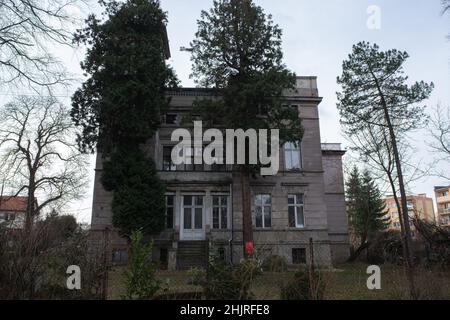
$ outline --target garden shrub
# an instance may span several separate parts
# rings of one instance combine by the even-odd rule
[[[131,245],[128,262],[128,267],[124,274],[126,294],[121,298],[131,300],[141,300],[152,299],[160,288],[161,284],[159,280],[157,280],[155,275],[158,268],[157,264],[151,261],[152,244],[144,244],[142,241],[143,237],[142,232],[133,232],[131,236]]]
[[[287,271],[287,264],[286,260],[282,257],[277,255],[274,255],[270,256],[265,259],[264,260],[262,264],[262,268],[264,271],[271,272],[283,272]]]
[[[246,300],[251,299],[252,295],[250,288],[254,279],[261,271],[256,260],[250,259],[244,259],[239,265],[234,266],[216,258],[215,258],[210,261],[205,279],[199,283],[203,286],[206,299],[213,300]]]
[[[325,290],[325,282],[321,274],[318,270],[313,272],[313,279],[310,279],[310,274],[308,269],[301,269],[296,272],[292,281],[288,283],[281,286],[281,300],[322,300],[324,296]],[[311,285],[313,286],[311,289]]]

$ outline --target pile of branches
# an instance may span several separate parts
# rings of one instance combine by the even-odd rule
[[[414,218],[413,222],[416,229],[425,243],[426,259],[427,264],[436,264],[444,266],[450,266],[450,229],[448,228],[440,227],[436,225],[420,219]]]
[[[367,249],[367,262],[374,264],[386,263],[399,264],[403,264],[403,256],[401,234],[397,231],[391,230],[380,232],[373,236]]]

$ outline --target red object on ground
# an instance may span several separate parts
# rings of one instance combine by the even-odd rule
[[[253,242],[246,242],[245,245],[245,252],[248,254],[253,254]]]

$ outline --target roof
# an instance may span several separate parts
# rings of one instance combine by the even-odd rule
[[[425,194],[408,194],[410,195],[406,195],[407,200],[422,199],[431,200],[432,202],[433,198],[429,197]],[[393,195],[388,195],[383,199],[386,200],[391,200],[395,199]],[[399,200],[401,198],[399,194],[398,197]]]
[[[341,149],[341,144],[339,143],[322,143],[321,146],[322,154],[328,155],[326,154],[333,155],[339,155],[343,156],[346,152],[346,151]]]
[[[20,196],[15,196],[17,197],[11,196],[2,196],[4,197],[0,197],[0,210],[3,211],[21,211],[25,212],[27,208],[28,197]]]

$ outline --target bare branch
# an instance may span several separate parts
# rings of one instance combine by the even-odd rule
[[[74,9],[78,10],[87,5],[87,0],[0,0],[0,84],[19,85],[27,85],[31,87],[42,87],[49,88],[54,85],[59,84],[66,85],[69,80],[62,64],[51,54],[48,46],[53,44],[70,46],[73,31],[78,23],[78,19],[74,17]]]

